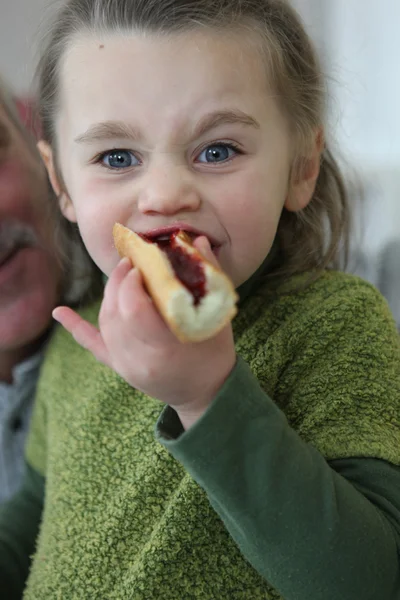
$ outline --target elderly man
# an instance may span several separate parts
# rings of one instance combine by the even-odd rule
[[[40,365],[52,324],[52,309],[60,302],[75,305],[99,285],[99,274],[87,256],[76,232],[57,222],[58,206],[50,191],[44,167],[37,151],[34,138],[24,128],[20,122],[13,97],[0,80],[0,504],[12,496],[20,487],[24,466],[24,447]],[[53,232],[57,230],[57,249]]]
[[[24,129],[18,119],[16,108],[11,96],[0,82],[0,503],[11,496],[19,487],[23,466],[23,448],[31,411],[34,392],[45,342],[51,326],[51,311],[60,298],[62,277],[60,264],[50,240],[49,220],[45,213],[49,194],[45,172],[37,154],[34,141]]]

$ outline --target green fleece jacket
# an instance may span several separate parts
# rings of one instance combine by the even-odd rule
[[[360,280],[337,273],[327,273],[307,288],[290,295],[262,286],[245,301],[233,325],[239,361],[205,415],[188,432],[183,431],[175,412],[131,388],[114,373],[100,364],[61,329],[54,335],[42,373],[27,453],[29,465],[46,478],[46,497],[37,548],[24,600],[160,600],[200,599],[209,600],[278,600],[394,600],[399,598],[399,491],[390,498],[382,497],[383,482],[373,476],[379,461],[398,477],[400,458],[400,342],[389,310],[375,289]],[[370,466],[371,485],[366,491],[351,471],[349,461],[340,475],[334,467],[350,457]],[[98,304],[82,312],[85,317],[96,323]],[[303,284],[304,277],[291,281],[293,287]]]

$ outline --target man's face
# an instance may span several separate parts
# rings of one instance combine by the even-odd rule
[[[43,334],[51,321],[51,312],[58,300],[60,286],[61,274],[55,259],[55,253],[49,242],[51,225],[45,212],[47,189],[47,184],[44,170],[31,154],[26,146],[22,137],[7,117],[4,109],[0,105],[0,369],[8,354],[24,356],[24,350]]]

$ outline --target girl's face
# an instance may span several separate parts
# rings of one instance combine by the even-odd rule
[[[119,222],[137,232],[155,235],[178,228],[207,236],[223,268],[238,287],[258,268],[270,250],[284,204],[290,209],[298,208],[292,188],[289,195],[289,181],[292,151],[288,126],[267,83],[263,64],[256,46],[241,36],[201,32],[188,35],[127,35],[79,37],[66,53],[61,69],[61,108],[56,125],[59,167],[63,178],[62,210],[67,218],[78,223],[82,237],[92,258],[107,276],[119,261],[112,239],[113,223]],[[49,154],[47,158],[54,186],[59,187]]]

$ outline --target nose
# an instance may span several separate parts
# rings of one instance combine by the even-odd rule
[[[200,195],[190,174],[185,166],[181,165],[174,165],[168,162],[168,164],[155,166],[148,169],[146,174],[142,180],[142,186],[138,200],[138,209],[144,214],[155,214],[172,215],[183,212],[192,212],[197,210],[201,203]]]

